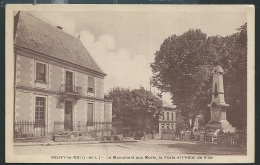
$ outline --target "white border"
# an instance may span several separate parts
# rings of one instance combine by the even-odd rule
[[[191,160],[187,159],[175,160],[174,163],[196,163],[200,162],[207,163],[225,163],[251,163],[255,161],[255,114],[254,116],[255,108],[255,98],[254,94],[255,88],[255,71],[254,54],[255,40],[254,36],[255,32],[255,9],[253,5],[26,5],[6,4],[6,56],[5,60],[6,68],[6,77],[5,81],[6,86],[5,90],[6,96],[6,127],[5,131],[6,141],[6,162],[10,163],[15,162],[26,163],[24,162],[37,163],[45,163],[56,162],[60,163],[65,162],[86,163],[86,161],[78,160],[54,160],[50,159],[50,156],[42,155],[34,155],[33,157],[30,155],[13,155],[13,148],[12,136],[13,132],[13,108],[14,90],[13,86],[14,82],[14,68],[13,43],[13,23],[14,11],[22,10],[23,11],[96,11],[137,11],[168,12],[183,12],[183,14],[190,12],[194,13],[203,11],[220,12],[224,11],[233,12],[247,12],[248,18],[248,47],[247,80],[248,84],[247,97],[248,95],[247,104],[248,113],[247,118],[247,156],[214,156],[214,160],[202,159],[204,160]],[[111,163],[116,162],[118,163],[135,162],[144,163],[142,162],[151,163],[155,163],[155,160],[123,160],[119,159],[115,160],[107,160],[104,162]],[[100,163],[105,161],[88,160],[88,163]],[[162,160],[164,161],[157,161],[156,163],[168,162],[169,163],[174,160]]]

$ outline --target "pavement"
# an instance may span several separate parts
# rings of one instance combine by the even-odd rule
[[[192,142],[184,141],[164,140],[148,140],[146,141],[141,141],[137,143],[124,143],[116,144],[116,146],[124,148],[139,150],[147,151],[147,152],[151,151],[158,152],[170,153],[183,154],[201,154],[222,155],[246,155],[246,146],[234,146],[220,145],[216,143],[212,143]]]
[[[188,154],[195,155],[193,154],[216,155],[246,155],[246,147],[232,146],[225,146],[212,143],[187,142],[185,141],[163,140],[153,140],[131,141],[126,141],[102,142],[98,141],[66,142],[35,143],[18,143],[14,144],[14,152],[18,154],[36,154],[34,155],[49,154],[73,154],[77,153],[82,155],[87,154],[91,155],[100,153],[114,155],[118,154],[119,155],[144,154],[149,154],[153,155],[164,154],[168,155],[175,154]]]
[[[123,140],[107,141],[80,141],[64,142],[55,142],[53,141],[49,142],[51,141],[45,142],[31,142],[13,143],[15,147],[16,146],[46,146],[63,145],[71,145],[88,144],[97,144],[104,143],[102,144],[107,143],[123,143],[132,142],[136,142],[139,140],[133,140],[129,139],[131,140]]]

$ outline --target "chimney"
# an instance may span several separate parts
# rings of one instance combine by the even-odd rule
[[[61,26],[57,26],[58,29],[62,30],[63,28]]]

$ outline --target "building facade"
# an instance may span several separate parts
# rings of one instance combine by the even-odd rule
[[[176,106],[168,104],[168,103],[162,100],[163,102],[163,109],[161,113],[161,115],[159,119],[159,135],[162,139],[162,133],[165,132],[171,132],[176,131],[176,120],[177,122],[176,114],[177,116],[176,111]]]
[[[15,59],[14,63],[15,69],[15,79],[14,86],[15,92],[14,105],[14,122],[32,122],[35,128],[45,126],[44,133],[53,133],[55,130],[55,122],[64,124],[61,128],[72,130],[74,126],[70,123],[79,122],[91,123],[98,122],[112,122],[112,102],[104,99],[104,79],[106,75],[99,67],[82,44],[79,38],[76,38],[64,32],[61,27],[54,27],[24,12],[18,12],[14,18],[14,53]]]

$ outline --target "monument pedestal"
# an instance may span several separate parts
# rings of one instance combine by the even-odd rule
[[[211,130],[216,131],[214,130],[220,129],[220,131],[225,132],[229,132],[231,133],[235,132],[236,128],[235,127],[231,127],[233,126],[226,120],[222,120],[218,122],[211,122],[211,121],[207,124],[206,125],[206,130]]]
[[[214,131],[218,129],[223,132],[228,132],[232,133],[235,132],[236,128],[231,125],[226,119],[226,107],[230,106],[229,105],[225,103],[220,103],[218,104],[214,102],[212,102],[212,103],[208,105],[211,109],[211,119],[207,125],[206,123],[206,130],[212,130]]]

